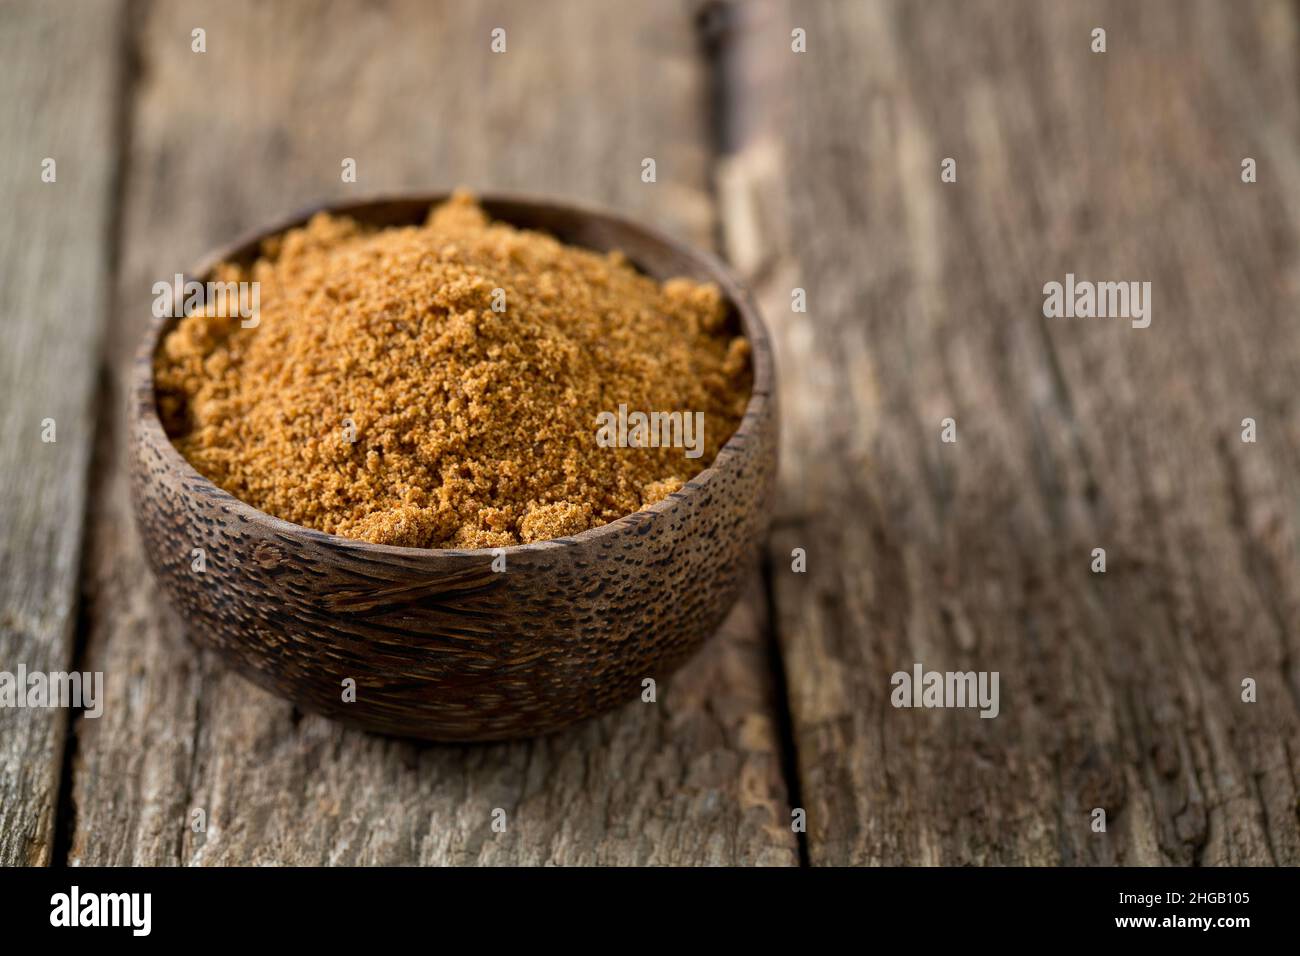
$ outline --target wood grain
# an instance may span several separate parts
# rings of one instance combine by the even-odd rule
[[[650,705],[638,703],[567,733],[526,743],[475,747],[421,747],[353,731],[293,709],[190,650],[148,575],[131,523],[124,476],[123,417],[117,413],[99,442],[87,602],[88,660],[111,675],[105,717],[78,725],[71,863],[792,863],[797,855],[778,752],[761,596],[744,601],[715,640]],[[149,318],[149,286],[242,231],[324,199],[406,188],[528,189],[603,201],[704,243],[713,232],[704,72],[686,9],[672,4],[619,9],[597,2],[504,5],[448,3],[158,4],[139,10],[121,269],[109,342],[112,377],[105,405],[120,409],[133,350]],[[339,164],[348,156],[357,160],[358,183],[342,184]],[[490,30],[507,29],[507,53],[489,53]],[[190,52],[190,30],[207,29],[207,54]],[[641,183],[641,159],[657,160],[658,183]],[[496,808],[506,810],[507,832],[490,829]],[[207,815],[204,833],[189,826],[196,808]]]
[[[118,54],[115,4],[101,4],[64,19],[46,3],[22,2],[6,5],[0,35],[0,200],[5,222],[0,232],[0,316],[5,338],[0,357],[4,399],[0,406],[0,629],[0,672],[68,671],[73,667],[77,581],[88,468],[97,416],[92,405],[108,283],[110,215],[115,154],[114,100]],[[0,708],[0,864],[41,864],[50,861],[68,710]],[[54,159],[54,182],[42,181],[44,159]],[[54,442],[42,441],[45,419],[54,420]]]
[[[776,341],[785,424],[779,529],[772,546],[776,605],[813,863],[1247,864],[1300,862],[1297,804],[1300,631],[1300,440],[1297,221],[1300,174],[1296,9],[1283,3],[822,3],[749,6],[732,22],[733,96],[746,106],[722,190],[728,250],[754,280]],[[1000,671],[1001,716],[981,721],[973,711],[893,709],[889,676],[919,660],[929,669]],[[1153,323],[1141,331],[1118,319],[1043,319],[1042,285],[1072,272],[1087,279],[1152,281]],[[1089,52],[1092,27],[1108,28],[1108,53]],[[790,29],[807,29],[808,53],[790,53]],[[791,313],[791,288],[807,289],[808,315]],[[1244,156],[1259,160],[1259,183],[1240,181]],[[793,547],[808,549],[808,573],[791,572]],[[943,158],[957,158],[958,182],[939,181]],[[1245,416],[1258,420],[1258,443],[1239,440]],[[940,442],[941,419],[956,419],[957,443]],[[1258,681],[1258,703],[1241,702],[1241,680]],[[1089,571],[1095,547],[1107,549],[1106,574]],[[1094,807],[1107,810],[1107,832],[1089,828]]]

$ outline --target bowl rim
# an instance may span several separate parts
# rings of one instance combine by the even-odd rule
[[[718,256],[676,238],[658,228],[603,207],[561,197],[507,191],[471,192],[493,219],[492,207],[521,205],[540,211],[561,210],[573,216],[598,220],[634,233],[688,261],[717,284],[739,320],[741,332],[750,344],[752,383],[750,395],[738,425],[708,466],[679,489],[650,506],[570,536],[493,548],[471,549],[427,548],[373,543],[311,528],[270,514],[228,492],[194,468],[167,435],[158,416],[153,361],[164,334],[180,318],[170,315],[152,316],[133,363],[131,431],[148,438],[164,457],[164,465],[182,479],[188,491],[196,487],[242,520],[329,547],[404,558],[484,556],[504,552],[507,557],[592,543],[630,529],[673,510],[681,500],[706,493],[730,460],[742,458],[749,430],[774,410],[774,365],[769,333],[747,287]],[[217,264],[236,258],[268,238],[305,224],[317,212],[356,216],[364,222],[367,210],[393,203],[433,206],[453,196],[452,190],[437,192],[383,192],[341,201],[315,203],[268,226],[247,231],[202,257],[197,265],[183,273],[184,280],[205,281]],[[628,258],[639,271],[641,267],[630,254]]]

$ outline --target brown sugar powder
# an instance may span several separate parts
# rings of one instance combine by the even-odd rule
[[[160,412],[172,441],[198,471],[238,498],[281,518],[319,530],[377,543],[418,547],[491,548],[575,534],[648,506],[676,490],[710,464],[742,417],[750,392],[748,342],[725,331],[726,308],[717,287],[680,278],[661,283],[639,274],[620,253],[602,254],[566,245],[549,236],[491,221],[468,194],[461,193],[432,210],[423,226],[378,229],[326,213],[264,244],[263,256],[247,268],[223,264],[213,279],[260,283],[258,324],[200,312],[183,318],[158,351],[154,368]],[[682,447],[604,447],[597,439],[599,415],[618,413],[620,406],[642,412],[681,412],[705,423],[699,456],[689,458]]]

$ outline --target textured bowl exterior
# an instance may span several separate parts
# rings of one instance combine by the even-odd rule
[[[196,472],[168,440],[157,414],[152,369],[154,350],[175,319],[155,319],[137,357],[131,401],[130,460],[132,498],[153,573],[185,618],[192,641],[217,650],[239,672],[303,708],[384,733],[429,740],[474,742],[547,733],[635,698],[647,677],[662,681],[715,631],[732,605],[766,533],[776,467],[777,423],[770,342],[750,298],[720,263],[652,231],[608,214],[544,200],[484,196],[480,200],[493,217],[554,233],[564,240],[598,249],[622,248],[643,271],[658,278],[686,275],[719,283],[753,349],[754,390],[745,417],[712,465],[679,491],[652,507],[575,536],[505,549],[506,570],[493,571],[494,552],[401,548],[348,540],[274,518],[233,497]],[[330,208],[383,225],[418,221],[440,195],[373,200]],[[305,214],[215,254],[194,274],[201,279],[216,261],[251,257],[260,239],[306,220]],[[355,681],[355,702],[344,701],[346,680]],[[194,571],[195,549],[203,549],[204,571]]]

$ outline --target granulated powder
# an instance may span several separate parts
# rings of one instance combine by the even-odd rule
[[[458,193],[417,227],[378,229],[324,214],[268,243],[252,267],[221,266],[215,279],[261,283],[258,326],[243,329],[237,316],[188,315],[166,339],[154,363],[160,412],[174,443],[198,471],[232,494],[266,512],[312,528],[378,543],[422,547],[490,548],[567,536],[608,522],[661,500],[706,467],[737,426],[750,394],[748,343],[724,330],[725,307],[717,288],[678,278],[661,284],[636,272],[620,253],[601,254],[565,245],[551,237],[490,221],[470,196]],[[601,447],[596,438],[599,414],[633,410],[704,414],[703,455],[694,459],[675,447]]]

